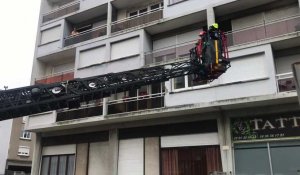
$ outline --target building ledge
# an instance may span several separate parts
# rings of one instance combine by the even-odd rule
[[[297,92],[294,91],[290,92],[284,92],[276,94],[240,98],[223,100],[211,102],[192,104],[161,108],[138,111],[127,113],[115,114],[104,116],[98,116],[78,119],[60,122],[29,127],[27,129],[33,132],[45,132],[86,127],[115,124],[123,122],[137,121],[161,118],[169,118],[177,116],[182,116],[186,117],[190,115],[201,114],[213,112],[228,112],[237,110],[242,109],[250,109],[255,112],[257,112],[252,108],[260,108],[270,106],[282,105],[287,104],[293,104],[293,106],[298,106]]]

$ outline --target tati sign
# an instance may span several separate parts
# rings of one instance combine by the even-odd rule
[[[286,137],[293,137],[300,136],[300,117],[296,116],[281,116],[279,117],[270,117],[242,118],[233,118],[231,121],[232,136],[234,141],[248,140],[259,139],[268,139]]]

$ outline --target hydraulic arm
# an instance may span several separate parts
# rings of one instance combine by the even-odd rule
[[[190,60],[153,67],[139,69],[117,73],[111,73],[103,75],[85,78],[79,78],[69,81],[50,84],[40,84],[8,90],[0,91],[0,121],[13,118],[54,110],[66,108],[78,108],[82,102],[88,102],[110,96],[112,94],[125,91],[132,89],[137,89],[145,85],[149,85],[154,83],[166,81],[170,79],[186,75],[195,74],[195,81],[203,81],[208,82],[218,78],[221,75],[230,67],[230,63],[223,48],[223,44],[217,45],[211,45],[214,46],[219,47],[220,57],[216,54],[218,58],[213,57],[208,59],[209,56],[206,56],[208,52],[206,46],[202,55],[197,54],[197,47],[190,50]],[[221,36],[220,39],[214,41],[221,41]],[[216,62],[212,60],[217,59]]]

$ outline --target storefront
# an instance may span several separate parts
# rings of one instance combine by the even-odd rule
[[[235,175],[300,175],[300,115],[295,113],[293,114],[284,114],[251,118],[235,118],[231,119],[231,123],[232,139],[234,147],[233,155],[234,159]]]

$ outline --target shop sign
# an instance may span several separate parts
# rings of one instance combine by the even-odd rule
[[[253,140],[262,139],[270,139],[288,137],[293,137],[300,136],[300,117],[296,116],[280,116],[278,117],[267,117],[245,118],[233,118],[231,121],[231,126],[233,141]]]

